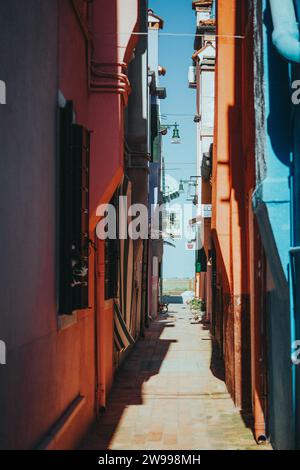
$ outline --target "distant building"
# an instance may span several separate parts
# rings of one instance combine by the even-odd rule
[[[300,58],[299,50],[298,29],[300,11],[299,2],[287,1],[283,6],[279,0],[218,0],[216,20],[215,105],[213,150],[205,155],[213,160],[211,176],[205,164],[200,169],[212,182],[211,253],[211,268],[212,306],[208,309],[211,331],[224,360],[226,385],[237,407],[247,416],[252,418],[255,438],[260,443],[269,438],[275,449],[300,449],[300,407],[299,400],[300,368],[291,361],[291,353],[295,348],[294,341],[300,337],[299,305],[300,242],[299,217],[299,107],[292,104],[293,80],[298,78]],[[200,27],[212,28],[214,2],[199,1],[193,3]],[[196,54],[200,63],[207,46],[207,32],[202,31],[201,42],[202,52]],[[203,112],[198,111],[195,121],[203,122]],[[197,85],[197,72],[193,83],[191,70],[191,87]],[[202,189],[205,179],[202,172]]]
[[[148,246],[148,313],[150,318],[155,318],[158,313],[158,305],[162,292],[163,258],[162,214],[157,227],[151,227],[151,213],[154,207],[159,208],[163,202],[163,166],[160,100],[166,98],[166,89],[160,85],[160,77],[165,75],[166,71],[159,63],[159,32],[164,26],[163,20],[150,9],[148,11],[148,70],[149,92],[149,114],[148,114],[150,146],[149,150],[150,154],[149,177],[149,222],[150,232],[154,229],[160,233],[156,233],[157,239],[149,239]]]
[[[216,55],[215,42],[215,20],[213,16],[213,1],[193,2],[193,8],[196,14],[196,35],[194,45],[195,51],[192,57],[193,63],[189,71],[189,86],[196,89],[196,111],[195,118],[197,138],[196,177],[196,197],[195,202],[197,207],[196,216],[192,222],[196,230],[195,285],[195,295],[206,302],[206,320],[210,321],[212,310],[212,265],[211,260],[212,256],[211,235],[211,185],[214,127],[215,85],[215,59]]]

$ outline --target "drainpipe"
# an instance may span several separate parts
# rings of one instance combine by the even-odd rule
[[[288,61],[293,62],[300,63],[300,53],[299,30],[297,21],[295,8],[293,0],[284,0],[284,7],[282,0],[270,0],[270,5],[274,29],[272,36],[273,43],[280,54]]]
[[[254,423],[254,431],[255,439],[258,444],[264,444],[267,440],[266,434],[265,413],[265,394],[263,381],[264,373],[264,349],[262,333],[262,321],[261,317],[262,305],[262,293],[264,288],[261,284],[264,268],[261,259],[261,242],[257,234],[258,228],[253,211],[249,211],[249,248],[250,270],[250,297],[251,295],[250,310],[251,352],[251,370],[252,392],[252,404]],[[249,199],[251,200],[253,194],[250,190]]]
[[[294,0],[295,7],[297,19],[297,20],[299,24],[300,12],[300,0]]]
[[[281,0],[270,0],[270,4],[274,30],[272,36],[273,43],[280,55],[288,61],[294,63],[300,63],[300,38],[298,21],[300,13],[300,0],[284,0],[284,8]],[[290,319],[291,345],[297,338],[297,321],[296,317],[297,313],[295,308],[298,304],[297,293],[297,288],[295,280],[295,261],[299,252],[300,248],[295,245],[294,220],[294,206],[295,190],[293,182],[293,178],[291,178],[291,220],[292,224],[291,235],[291,242],[289,272],[290,298]],[[296,365],[292,364],[292,398],[293,426],[293,430],[295,438],[295,446],[297,449],[298,419],[298,415],[297,384]],[[293,162],[293,155],[291,160]]]

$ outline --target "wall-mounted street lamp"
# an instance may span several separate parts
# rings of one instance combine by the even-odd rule
[[[182,180],[180,180],[179,187],[179,192],[182,193],[184,192],[184,181]]]
[[[180,193],[183,193],[185,191],[185,187],[184,187],[187,183],[188,185],[190,184],[190,180],[185,180],[181,179],[179,185],[179,189]]]
[[[181,142],[181,140],[179,132],[179,125],[176,121],[174,124],[164,124],[160,126],[160,131],[161,135],[166,135],[168,130],[173,128],[173,133],[171,143],[174,144],[180,144]]]
[[[192,200],[193,205],[197,205],[198,203],[198,196],[196,195],[195,194]]]
[[[188,190],[187,201],[189,201],[196,205],[198,204],[198,198],[197,194],[190,194],[192,193],[192,188],[195,188],[195,193],[196,193],[196,188],[198,184],[198,179],[202,177],[200,176],[190,176],[190,180],[185,180],[181,179],[179,185],[179,192],[183,193],[185,189],[185,185],[188,185]]]
[[[181,142],[180,136],[179,133],[178,125],[179,124],[175,123],[173,132],[172,141],[173,144],[180,144]]]

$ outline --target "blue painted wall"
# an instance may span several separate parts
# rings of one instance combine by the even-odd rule
[[[263,73],[261,74],[263,99],[258,105],[264,107],[264,149],[261,154],[256,151],[257,166],[261,169],[253,199],[253,203],[263,242],[266,255],[268,276],[266,305],[268,329],[268,391],[269,431],[272,444],[277,449],[292,449],[294,445],[292,403],[292,365],[290,357],[290,346],[291,342],[290,327],[289,294],[288,274],[290,239],[290,189],[289,184],[291,152],[292,148],[292,108],[290,88],[290,65],[279,55],[272,42],[272,36],[273,26],[269,4],[269,0],[262,0],[262,15]]]

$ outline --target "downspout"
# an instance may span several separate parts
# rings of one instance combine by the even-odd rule
[[[300,53],[299,30],[294,3],[294,0],[284,0],[284,7],[282,0],[270,0],[270,5],[274,29],[272,35],[272,40],[274,45],[282,57],[291,62],[300,63]]]
[[[97,250],[94,255],[95,257],[95,267],[96,271],[95,288],[96,303],[95,308],[95,324],[97,339],[97,352],[98,356],[97,361],[97,374],[96,395],[97,401],[98,401],[96,410],[99,418],[99,412],[105,410],[107,398],[106,393],[106,372],[107,368],[106,361],[105,332],[105,317],[104,308],[105,296],[104,292],[105,280],[105,255],[104,240],[97,240]]]
[[[298,0],[294,0],[295,7],[297,20],[299,24],[300,12],[300,1]]]
[[[300,13],[300,0],[284,0],[284,8],[281,0],[270,0],[270,5],[274,29],[272,36],[272,40],[274,45],[281,56],[291,63],[300,63],[300,46],[299,27],[297,19]],[[293,204],[294,196],[294,189],[293,178],[291,178],[290,190],[291,196],[291,219],[292,223],[291,234],[291,242],[289,270],[290,304],[290,323],[291,345],[291,354],[293,351],[292,346],[297,338],[296,325],[296,316],[295,305],[299,303],[296,302],[297,288],[295,281],[295,258],[299,251],[299,247],[295,247],[295,236],[293,228],[294,224],[294,208]],[[297,435],[299,423],[297,417],[297,409],[298,405],[297,394],[297,386],[296,365],[292,363],[292,401],[293,423],[293,431],[295,438],[295,446],[296,448]]]

